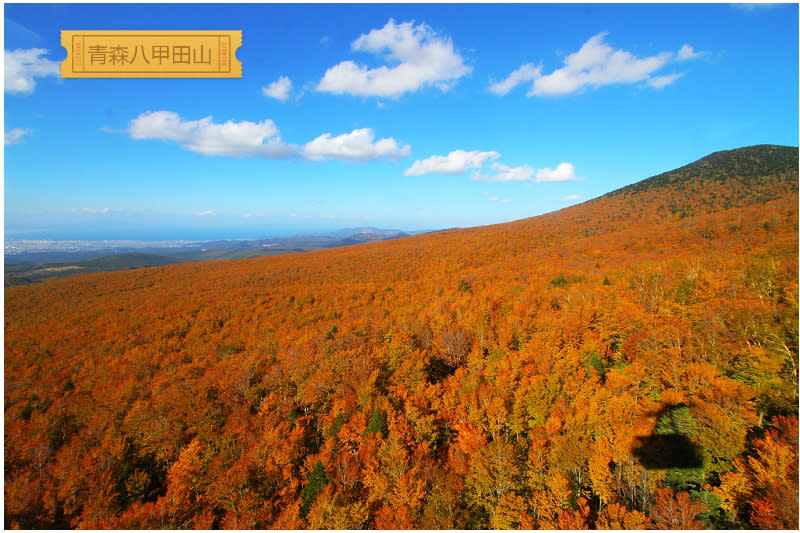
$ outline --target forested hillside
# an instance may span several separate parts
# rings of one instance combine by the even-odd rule
[[[507,224],[443,232],[294,255],[176,265],[85,276],[5,290],[5,527],[10,528],[634,528],[798,528],[798,149],[760,146],[713,154],[693,164],[560,211]]]

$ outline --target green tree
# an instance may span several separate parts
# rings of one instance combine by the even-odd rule
[[[317,460],[306,485],[303,489],[301,495],[302,505],[301,512],[303,516],[307,515],[310,508],[327,483],[327,476],[323,465],[320,460]]]
[[[388,429],[387,429],[385,417],[378,407],[376,407],[371,416],[368,422],[367,427],[367,431],[372,433],[376,433],[380,432],[385,438],[388,434]]]

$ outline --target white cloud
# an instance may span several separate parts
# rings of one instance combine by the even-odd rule
[[[513,201],[510,199],[502,199],[501,202],[504,203],[510,203]]]
[[[546,168],[539,169],[536,174],[536,182],[557,182],[572,181],[576,179],[573,164],[566,162],[562,162],[553,170]]]
[[[534,81],[531,93],[538,96],[556,96],[570,93],[588,87],[597,87],[617,83],[634,83],[646,80],[654,72],[664,67],[672,56],[671,52],[663,52],[650,57],[638,58],[625,50],[615,49],[603,42],[607,33],[601,33],[589,39],[578,52],[569,55],[564,59],[565,66],[548,75],[543,76]]]
[[[74,209],[71,211],[85,214],[108,214],[111,210],[107,207],[100,209],[91,208],[83,207],[79,209]]]
[[[534,172],[533,168],[526,164],[518,167],[512,167],[495,162],[491,166],[492,170],[497,173],[491,179],[496,182],[511,181],[531,181]]]
[[[383,56],[386,62],[395,65],[372,68],[347,60],[329,68],[317,86],[317,91],[360,96],[397,97],[407,92],[413,92],[431,84],[445,92],[461,78],[472,70],[455,50],[449,37],[439,35],[425,24],[416,25],[412,22],[395,23],[391,18],[384,27],[362,35],[351,44],[352,51],[361,51]]]
[[[197,216],[216,216],[216,212],[212,210],[208,210],[200,212],[194,214]]]
[[[510,74],[505,80],[490,85],[490,90],[499,95],[505,94],[518,84],[532,82],[527,96],[561,96],[587,89],[593,89],[612,84],[633,84],[643,82],[650,87],[661,88],[677,80],[683,74],[675,74],[652,77],[655,73],[673,61],[681,61],[698,57],[704,52],[695,52],[691,45],[685,44],[676,55],[671,52],[662,52],[651,56],[640,58],[625,50],[613,48],[603,41],[608,33],[603,32],[591,37],[578,51],[566,56],[564,66],[548,74],[543,75],[540,68],[527,63]]]
[[[679,78],[684,74],[682,72],[677,74],[668,75],[653,77],[647,80],[647,85],[651,87],[660,89],[670,84]]]
[[[34,91],[36,84],[35,78],[60,75],[60,63],[39,56],[49,53],[47,49],[34,48],[25,50],[21,49],[12,51],[4,50],[4,92],[25,94],[29,94]]]
[[[581,196],[577,194],[570,194],[572,195],[567,195],[562,198],[562,201],[576,201],[581,199]]]
[[[554,170],[549,168],[542,168],[537,171],[527,164],[521,166],[513,167],[497,162],[493,162],[490,168],[495,174],[491,176],[482,173],[478,170],[473,171],[471,175],[471,179],[477,181],[490,181],[497,182],[520,181],[553,182],[557,182],[572,181],[577,179],[574,172],[574,167],[571,163],[565,162],[560,163]]]
[[[479,170],[474,170],[471,174],[471,179],[474,181],[487,181],[489,180],[489,176],[480,172]],[[489,193],[484,193],[484,195],[488,194]]]
[[[680,61],[695,59],[705,55],[705,52],[698,52],[693,49],[693,47],[685,43],[680,49],[677,54],[676,59]]]
[[[504,80],[490,84],[489,89],[492,93],[503,96],[519,84],[533,81],[541,76],[541,67],[529,63],[523,65],[513,72]]]
[[[777,6],[781,4],[771,3],[732,3],[731,6],[736,9],[740,9],[746,11],[767,10],[777,7]]]
[[[31,132],[29,130],[21,128],[14,128],[4,132],[4,145],[11,145],[20,143],[23,136]]]
[[[286,144],[281,140],[278,129],[272,120],[267,119],[257,123],[246,121],[239,122],[229,121],[221,124],[213,122],[212,116],[193,121],[184,120],[176,113],[169,111],[147,111],[132,120],[127,130],[132,139],[155,139],[177,142],[185,149],[206,155],[239,157],[253,156],[271,159],[285,159],[295,156],[295,148]]]
[[[334,137],[328,132],[300,147],[282,142],[278,129],[272,120],[267,119],[257,123],[246,121],[236,122],[214,123],[212,117],[195,120],[184,120],[176,113],[169,111],[148,111],[133,119],[125,131],[134,139],[154,139],[177,142],[185,149],[205,155],[239,157],[251,156],[272,159],[304,158],[314,162],[329,159],[364,162],[385,157],[395,161],[410,154],[411,146],[401,145],[391,137],[375,141],[373,131],[367,127]]]
[[[454,174],[459,174],[469,169],[482,167],[486,160],[499,158],[500,154],[493,151],[472,151],[456,150],[451,152],[446,156],[435,155],[423,160],[415,161],[411,167],[403,173],[407,176],[417,176],[431,173]]]
[[[497,196],[494,196],[487,199],[491,202],[497,202],[501,199]]]
[[[283,76],[273,82],[267,87],[262,87],[262,93],[266,96],[285,102],[288,100],[292,85],[290,78]]]
[[[374,132],[369,128],[355,129],[350,133],[339,135],[333,138],[330,133],[326,133],[307,143],[302,150],[302,154],[308,159],[314,161],[322,161],[328,158],[350,161],[364,162],[385,157],[396,160],[409,155],[411,150],[410,145],[401,146],[392,138],[385,138],[374,142]]]

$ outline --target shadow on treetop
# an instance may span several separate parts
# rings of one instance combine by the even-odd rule
[[[689,437],[687,433],[692,424],[688,406],[684,404],[668,404],[652,414],[659,420],[653,435],[645,437],[637,437],[638,444],[633,447],[631,452],[646,469],[665,469],[676,468],[681,469],[698,468],[702,466],[703,460],[700,449]]]

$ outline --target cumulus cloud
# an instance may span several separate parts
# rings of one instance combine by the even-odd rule
[[[496,173],[491,179],[496,182],[513,181],[531,181],[534,172],[533,168],[526,164],[518,167],[512,167],[496,162],[491,165],[491,169]]]
[[[214,123],[211,116],[197,120],[184,120],[176,113],[169,111],[148,111],[132,120],[127,131],[132,139],[154,139],[177,142],[185,149],[205,155],[238,157],[253,156],[269,159],[286,159],[294,156],[294,148],[281,140],[277,126],[269,119],[256,123],[247,121],[235,122],[230,120],[224,123]]]
[[[533,81],[541,76],[541,67],[529,63],[523,65],[519,68],[511,73],[505,80],[490,84],[489,89],[493,93],[501,96],[506,94],[519,84]]]
[[[307,143],[302,150],[302,154],[308,159],[314,161],[322,161],[328,158],[350,161],[364,162],[385,157],[396,160],[406,156],[410,154],[411,148],[407,145],[401,146],[391,137],[374,141],[374,132],[369,128],[355,129],[350,133],[340,135],[333,137],[330,133],[326,133]]]
[[[573,92],[588,87],[597,87],[617,83],[634,83],[646,80],[654,72],[664,67],[672,56],[671,52],[663,52],[653,56],[641,58],[621,49],[614,49],[603,41],[607,33],[601,33],[589,39],[578,52],[568,55],[564,61],[565,66],[551,73],[535,80],[531,92],[538,96],[556,96]]]
[[[351,44],[353,52],[367,52],[377,55],[383,55],[385,62],[394,65],[372,68],[347,60],[329,68],[317,86],[318,91],[359,96],[396,97],[408,92],[413,92],[427,86],[434,86],[445,92],[455,84],[457,80],[472,70],[455,50],[449,37],[441,36],[425,24],[414,25],[413,21],[396,24],[391,18],[384,27],[362,35]]]
[[[677,80],[683,74],[674,74],[655,76],[655,73],[674,61],[683,61],[696,58],[704,53],[695,51],[690,45],[686,44],[675,54],[667,51],[646,57],[638,57],[627,51],[613,48],[604,41],[608,33],[604,32],[591,37],[578,51],[566,56],[564,66],[548,74],[542,74],[541,69],[530,64],[524,65],[510,74],[508,78],[500,82],[490,84],[490,90],[499,95],[505,94],[518,84],[532,82],[527,96],[553,97],[565,95],[588,89],[596,89],[607,85],[644,83],[650,87],[661,88]]]
[[[403,173],[407,176],[418,176],[431,173],[452,174],[458,174],[470,169],[483,167],[484,161],[498,158],[500,154],[493,151],[472,151],[456,150],[451,152],[446,156],[435,155],[423,160],[415,161],[411,167]]]
[[[329,159],[364,162],[381,158],[396,160],[411,154],[411,146],[401,145],[391,137],[377,140],[371,128],[358,129],[334,137],[331,133],[326,133],[307,143],[303,147],[283,142],[277,127],[272,120],[267,119],[257,123],[247,121],[215,123],[211,117],[195,120],[185,120],[176,113],[169,111],[148,111],[133,119],[125,131],[132,139],[153,139],[176,142],[185,149],[205,155],[239,157],[251,156],[272,159],[304,158],[314,162]]]
[[[14,128],[4,132],[4,145],[11,145],[20,143],[23,136],[31,132],[29,130],[21,128]]]
[[[682,61],[694,59],[704,56],[705,52],[698,52],[693,49],[693,47],[685,43],[680,49],[677,54],[676,58],[678,61]]]
[[[288,100],[292,85],[290,78],[283,76],[266,87],[262,87],[262,93],[266,96],[285,102]]]
[[[577,179],[574,172],[574,167],[571,163],[565,162],[560,163],[554,170],[549,168],[541,168],[538,171],[526,164],[521,166],[513,167],[497,162],[493,162],[490,168],[495,174],[491,175],[484,174],[477,170],[473,172],[471,178],[476,181],[485,181],[502,182],[517,181],[556,182],[571,181]]]
[[[12,51],[4,50],[4,82],[5,92],[23,94],[29,94],[34,91],[36,84],[35,78],[60,75],[60,64],[56,61],[49,60],[40,56],[48,53],[48,49],[34,48],[32,49],[20,49]]]
[[[216,212],[212,210],[207,210],[201,212],[195,213],[196,216],[200,216],[204,217],[209,216],[216,216]]]
[[[570,194],[572,195],[567,195],[562,198],[562,201],[576,201],[581,199],[581,196],[577,194]]]
[[[573,164],[566,162],[562,162],[553,170],[546,168],[539,169],[536,173],[536,182],[557,182],[572,181],[576,179]]]

